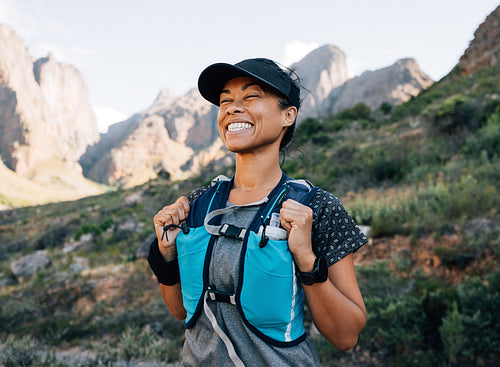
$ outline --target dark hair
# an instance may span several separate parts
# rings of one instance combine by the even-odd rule
[[[280,152],[282,152],[292,141],[295,134],[296,125],[296,121],[301,104],[300,97],[298,103],[293,104],[288,98],[280,94],[279,107],[283,110],[293,106],[297,108],[297,115],[293,124],[288,127],[286,132],[280,144]],[[282,68],[282,72],[285,77],[286,74],[286,78],[290,80],[291,86],[292,88],[296,88],[298,91],[298,95],[300,96],[300,92],[301,88],[300,83],[300,79],[295,71],[287,67],[280,65],[284,70]]]

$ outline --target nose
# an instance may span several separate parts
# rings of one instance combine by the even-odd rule
[[[226,109],[226,113],[229,114],[241,113],[244,112],[244,108],[240,100],[238,99],[236,100],[234,100]]]

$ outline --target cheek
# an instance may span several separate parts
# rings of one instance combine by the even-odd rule
[[[220,109],[217,117],[218,125],[219,135],[223,142],[225,142],[225,136],[224,134],[225,132],[223,128],[223,117],[224,113],[221,113]]]

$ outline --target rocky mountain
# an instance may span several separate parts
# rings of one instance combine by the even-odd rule
[[[85,151],[88,145],[94,143],[99,137],[96,119],[89,102],[85,82],[77,69],[70,65],[57,62],[52,55],[36,60],[32,58],[20,37],[7,25],[0,23],[0,206],[21,205],[41,203],[48,201],[74,199],[83,196],[102,192],[103,188],[84,178],[78,160]]]
[[[87,146],[98,140],[97,124],[95,116],[88,100],[88,95],[85,83],[79,71],[70,65],[57,62],[52,55],[37,60],[33,60],[23,42],[9,26],[0,23],[0,153],[6,166],[21,176],[28,177],[33,174],[33,169],[42,162],[54,159],[54,157],[61,158],[71,169],[78,169],[78,159],[85,151]]]
[[[398,60],[394,65],[374,71],[366,71],[362,75],[349,79],[347,73],[346,56],[337,46],[325,45],[314,50],[307,55],[299,62],[290,67],[298,74],[303,87],[302,92],[304,98],[299,116],[299,121],[305,118],[325,116],[353,106],[361,101],[373,109],[377,108],[384,102],[394,105],[404,102],[419,94],[421,90],[428,88],[433,83],[432,79],[421,70],[416,60],[410,58]]]
[[[301,93],[304,97],[301,107],[299,119],[310,117],[318,117],[328,112],[324,110],[324,102],[330,94],[333,89],[342,85],[348,80],[346,58],[345,53],[336,46],[328,45],[324,45],[312,51],[308,54],[300,61],[292,65],[291,69],[295,71],[300,77],[300,82],[303,87]]]
[[[421,70],[416,60],[409,58],[399,60],[391,66],[374,71],[367,71],[360,75],[346,82],[342,85],[332,90],[331,92],[323,102],[323,110],[330,113],[336,113],[344,109],[352,107],[356,104],[362,102],[373,109],[379,108],[382,103],[386,102],[392,105],[400,104],[419,94],[422,90],[428,88],[435,82]]]
[[[465,75],[468,75],[486,66],[493,66],[500,58],[500,6],[498,6],[477,29],[474,34],[474,38],[460,59],[457,66],[461,73]]]
[[[135,114],[127,120],[111,126],[108,133],[103,135],[97,144],[90,146],[80,160],[86,176],[96,181],[111,184],[122,184],[128,186],[142,183],[157,176],[160,171],[168,172],[172,179],[180,179],[185,178],[214,159],[224,157],[223,145],[219,137],[216,116],[217,110],[203,99],[195,88],[185,95],[177,96],[169,90],[163,90],[151,106],[143,112]]]

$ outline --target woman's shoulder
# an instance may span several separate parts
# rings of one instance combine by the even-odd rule
[[[325,208],[343,209],[343,206],[339,198],[333,194],[323,189],[318,187],[315,192],[308,206],[311,207],[315,213],[321,212]]]
[[[206,185],[208,186],[203,186],[195,189],[188,195],[188,199],[189,203],[191,203],[208,191],[211,187],[211,185]]]

